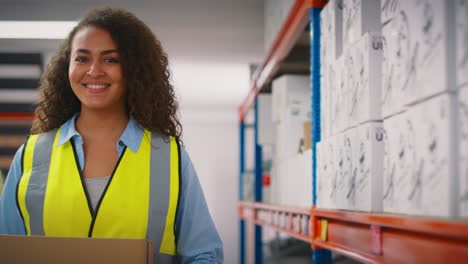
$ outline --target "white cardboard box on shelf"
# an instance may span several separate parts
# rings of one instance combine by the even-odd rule
[[[351,209],[359,211],[374,212],[382,212],[382,190],[383,184],[382,180],[383,158],[384,145],[383,144],[383,122],[371,122],[362,124],[355,128],[355,142],[352,146],[353,150],[352,162],[353,168],[350,185],[349,189],[353,196],[351,205]]]
[[[459,130],[459,156],[458,160],[459,164],[459,177],[460,185],[459,206],[460,204],[459,212],[459,216],[463,218],[468,218],[468,87],[460,90],[459,93],[459,109],[458,113],[459,121],[458,132]]]
[[[382,62],[382,39],[380,34],[371,33],[367,33],[356,43],[350,49],[346,61],[346,79],[348,83],[349,97],[348,96],[349,104],[348,112],[346,115],[346,119],[350,120],[348,126],[353,127],[359,124],[369,121],[377,121],[381,120],[381,84]]]
[[[345,114],[348,112],[349,100],[347,100],[348,96],[348,91],[347,87],[348,83],[345,77],[346,70],[344,62],[347,52],[345,49],[342,56],[338,59],[335,62],[332,66],[334,69],[334,76],[329,76],[330,82],[334,82],[332,83],[335,84],[330,87],[330,102],[331,106],[330,123],[330,135],[336,135],[344,130],[347,125],[348,120],[345,118]]]
[[[316,158],[317,162],[316,181],[317,192],[316,190],[317,199],[316,204],[318,208],[329,208],[328,203],[327,194],[330,188],[329,185],[329,180],[330,178],[328,168],[328,157],[329,151],[328,153],[327,139],[323,139],[317,143],[316,147],[316,151],[317,155]]]
[[[261,94],[257,97],[258,103],[258,141],[260,145],[270,144],[270,145],[275,143],[275,129],[272,119],[271,107],[272,103],[272,94]]]
[[[325,139],[322,139],[317,145],[317,194],[317,208],[336,209],[336,194],[337,196],[336,188],[337,172],[335,164],[337,164],[335,156],[334,148],[336,144],[336,136]]]
[[[391,8],[387,8],[386,1],[382,3],[383,16],[383,34],[385,41],[384,54],[386,66],[384,66],[384,89],[390,89],[397,94],[401,91],[400,97],[404,105],[410,105],[425,100],[431,96],[456,89],[450,82],[455,78],[455,66],[448,62],[453,55],[455,38],[451,37],[455,30],[453,16],[448,14],[454,1],[425,0],[427,1],[409,0],[399,2]],[[402,110],[397,98],[396,104],[384,107],[384,115],[388,116]],[[383,95],[389,93],[384,91]]]
[[[456,189],[458,176],[456,172],[455,163],[457,154],[456,149],[457,127],[455,117],[455,113],[457,104],[455,95],[446,93],[438,96],[415,106],[411,111],[414,111],[416,139],[416,152],[417,162],[413,163],[416,182],[422,185],[422,214],[425,216],[448,217],[456,217],[457,212],[456,201],[458,197]]]
[[[272,118],[274,122],[279,122],[284,115],[283,115],[288,107],[294,107],[299,104],[300,106],[304,102],[309,102],[310,105],[311,97],[311,91],[310,76],[302,75],[284,75],[272,81],[272,94],[273,98],[272,105]]]
[[[412,111],[407,111],[398,114],[384,120],[384,128],[385,132],[384,147],[383,192],[383,211],[387,213],[392,213],[413,214],[420,215],[422,211],[422,186],[415,176],[415,165],[418,161],[416,150],[416,136],[414,126],[414,120]]]
[[[407,44],[408,40],[406,37],[407,33],[404,31],[398,34],[394,33],[400,22],[391,22],[382,28],[383,51],[382,64],[381,105],[381,113],[383,118],[386,118],[400,112],[405,111],[404,102],[404,92],[408,86],[416,85],[413,71],[409,69],[414,66],[410,57],[408,48],[409,44]],[[406,36],[400,41],[398,37],[401,34]]]
[[[303,136],[303,122],[310,121],[311,115],[311,94],[309,77],[297,75],[286,75],[276,79],[273,83],[273,120],[276,120],[275,126],[276,134],[276,159],[282,160],[297,154],[300,146],[300,141]]]
[[[339,158],[338,162],[339,176],[337,183],[338,183],[338,194],[337,203],[338,209],[353,210],[355,205],[355,190],[353,185],[352,187],[352,180],[354,164],[353,165],[354,159],[354,145],[356,142],[356,133],[355,129],[350,129],[341,133],[338,138],[339,138],[338,144],[340,144],[339,149]]]
[[[363,34],[367,32],[380,32],[381,28],[380,4],[380,0],[343,0],[343,46],[345,47],[351,45],[360,39]]]
[[[457,85],[460,88],[464,87],[468,89],[468,44],[467,46],[468,38],[468,0],[457,0],[455,10],[457,10],[456,17],[456,51]]]
[[[313,152],[309,149],[303,153],[294,156],[280,161],[278,165],[278,173],[277,178],[279,186],[278,187],[277,198],[276,202],[281,205],[294,206],[309,207],[312,203],[312,158],[311,153]]]
[[[321,66],[321,70],[320,99],[320,118],[321,138],[325,138],[329,137],[331,133],[330,128],[330,118],[331,110],[330,112],[331,107],[330,88],[332,84],[328,82],[332,79],[328,77],[329,73],[333,75],[333,72],[330,66],[322,63]]]
[[[330,0],[327,4],[323,9],[320,16],[321,22],[321,64],[328,64],[332,63],[341,55],[342,51],[342,43],[343,37],[342,38],[343,28],[343,0]]]

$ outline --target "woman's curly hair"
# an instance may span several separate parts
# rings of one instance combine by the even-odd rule
[[[175,97],[174,89],[170,81],[171,74],[168,67],[168,60],[167,55],[163,50],[160,42],[146,25],[134,15],[126,10],[105,7],[94,9],[88,13],[69,34],[51,60],[41,78],[39,90],[41,99],[35,110],[35,117],[32,128],[30,133],[43,133],[59,127],[68,120],[76,113],[80,112],[81,103],[72,90],[68,75],[72,40],[76,33],[81,29],[88,26],[98,27],[109,32],[117,46],[124,76],[124,84],[127,89],[126,107],[129,115],[133,117],[139,125],[149,130],[158,132],[165,136],[171,136],[181,139],[182,127],[178,117],[178,104]]]

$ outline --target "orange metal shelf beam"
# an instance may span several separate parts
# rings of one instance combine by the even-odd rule
[[[0,120],[32,120],[34,117],[34,113],[0,113]]]
[[[239,204],[239,217],[249,222],[257,225],[269,227],[278,231],[286,233],[295,238],[304,241],[308,243],[312,242],[310,235],[306,235],[300,232],[294,231],[294,226],[290,221],[284,228],[278,225],[264,220],[259,219],[259,211],[280,212],[284,214],[289,216],[296,215],[306,216],[310,217],[310,210],[305,208],[270,205],[262,203],[254,202],[244,202],[240,201]],[[310,228],[306,231],[310,234]],[[310,227],[310,219],[308,224]]]
[[[455,221],[408,216],[402,216],[349,212],[329,210],[321,210],[312,208],[313,248],[326,248],[366,263],[460,263],[468,259],[468,222]],[[327,220],[326,230],[322,230],[322,220]],[[377,237],[371,228],[379,229]],[[326,239],[322,237],[325,232]]]
[[[365,263],[389,263],[393,264],[404,263],[465,263],[468,258],[468,222],[426,218],[410,216],[399,216],[387,214],[376,214],[316,209],[312,207],[310,210],[300,208],[270,205],[259,203],[239,202],[239,213],[240,217],[258,225],[267,226],[307,242],[315,249],[326,248]],[[295,214],[310,215],[309,235],[300,234],[289,228],[285,228],[257,218],[260,210],[279,212],[286,214]],[[321,222],[327,220],[326,230],[321,229],[326,227]],[[244,210],[248,210],[250,214],[244,215]]]
[[[281,64],[287,56],[309,22],[309,9],[315,7],[323,7],[327,2],[323,0],[296,0],[285,22],[279,32],[265,59],[259,66],[252,76],[251,88],[246,98],[240,106],[238,110],[239,111],[240,121],[243,121],[248,111],[253,105],[254,100],[266,83],[268,83],[278,70]]]

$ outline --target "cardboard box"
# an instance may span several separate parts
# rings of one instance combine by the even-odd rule
[[[277,197],[276,204],[291,206],[296,206],[309,207],[312,203],[312,150],[308,150],[305,152],[286,159],[280,160],[278,164],[278,172],[277,179],[279,187],[276,189],[277,193],[275,194]]]
[[[32,236],[20,236],[0,235],[0,263],[25,263],[48,264],[61,264],[65,263],[70,264],[80,264],[84,263],[91,264],[102,264],[106,263],[119,264],[135,263],[148,264],[153,264],[154,251],[152,242],[142,239],[114,239],[92,238],[76,238],[54,237]]]
[[[340,146],[338,147],[340,156],[338,161],[339,177],[337,182],[338,184],[337,188],[338,192],[337,203],[338,209],[353,210],[356,204],[356,195],[354,183],[353,179],[354,158],[353,158],[356,153],[354,153],[354,144],[356,144],[356,129],[351,129],[343,132],[339,137],[339,141]]]
[[[346,79],[348,83],[349,95],[349,107],[345,118],[349,120],[348,127],[353,127],[359,124],[370,121],[381,121],[381,90],[382,58],[382,38],[380,34],[366,33],[354,46],[350,48],[346,61]]]
[[[380,0],[343,0],[343,39],[344,47],[346,47],[353,44],[359,40],[364,33],[368,32],[376,32],[380,33],[381,27],[380,20],[381,22],[380,9]]]
[[[457,123],[455,119],[456,103],[457,97],[453,94],[443,94],[415,106],[410,111],[414,112],[414,126],[416,135],[416,153],[417,161],[413,165],[415,182],[422,185],[422,204],[421,213],[425,216],[447,217],[449,218],[456,217],[457,211],[456,205],[458,197],[457,194],[458,176],[456,172],[455,164],[457,153],[455,149],[457,144]]]
[[[453,61],[455,42],[454,34],[455,29],[453,15],[448,14],[455,2],[451,1],[428,0],[428,1],[410,0],[406,1],[400,1],[395,5],[388,7],[388,1],[382,1],[383,18],[382,22],[384,26],[383,33],[385,40],[384,53],[385,61],[388,65],[384,66],[384,78],[390,79],[384,82],[384,89],[392,89],[403,101],[398,99],[384,110],[384,116],[389,116],[402,110],[401,105],[412,105],[435,95],[454,90],[456,86],[451,84],[455,77],[455,67]]]
[[[295,156],[299,152],[301,139],[303,136],[303,122],[311,120],[311,97],[310,80],[308,76],[294,75],[285,75],[273,81],[272,85],[273,93],[273,120],[275,121],[276,139],[276,160],[283,160]]]
[[[321,118],[320,117],[321,138],[329,138],[332,134],[332,130],[331,128],[332,124],[331,120],[332,106],[332,100],[331,93],[335,90],[336,82],[335,77],[336,79],[335,71],[334,66],[333,68],[334,63],[324,64],[326,63],[321,63],[322,74],[321,75],[321,90],[320,97],[321,95],[320,104],[321,104],[320,108],[320,112]]]
[[[409,47],[408,40],[404,37],[400,42],[400,35],[394,33],[398,28],[402,22],[397,20],[394,20],[383,27],[382,32],[383,50],[382,67],[381,102],[382,106],[381,111],[382,117],[386,118],[405,110],[404,103],[404,92],[406,87],[415,85],[415,80],[414,75],[410,69],[412,66],[412,61],[408,51]],[[408,31],[403,31],[400,33],[406,37]]]
[[[330,124],[330,130],[331,135],[336,135],[343,131],[346,128],[348,120],[345,118],[345,114],[348,112],[349,100],[347,100],[348,96],[348,90],[347,88],[348,82],[346,79],[346,70],[345,59],[347,52],[345,49],[342,56],[337,60],[333,66],[335,70],[334,76],[330,76],[330,81],[334,83],[330,88],[330,101],[331,105]]]
[[[311,149],[312,147],[312,123],[311,121],[307,121],[303,123],[303,145],[305,150]]]
[[[365,124],[360,125],[354,129],[356,142],[352,145],[353,149],[353,169],[351,177],[350,192],[353,192],[354,196],[350,206],[352,210],[371,212],[383,212],[382,192],[383,182],[382,183],[383,155],[384,150],[383,139],[384,134],[382,122],[370,122]]]
[[[464,87],[467,88],[468,86],[468,49],[467,45],[468,37],[468,0],[457,0],[455,4],[456,16],[456,58],[457,80],[457,86],[460,88]]]
[[[272,94],[273,98],[272,105],[272,118],[274,122],[279,122],[286,116],[285,113],[288,112],[296,116],[308,117],[310,119],[311,106],[310,108],[311,100],[311,89],[310,76],[300,75],[284,75],[272,81]]]
[[[272,106],[272,94],[261,94],[257,97],[258,107],[258,143],[261,145],[271,145],[275,143],[275,127],[272,118],[271,108]]]
[[[317,208],[333,209],[336,208],[334,196],[336,195],[336,190],[335,192],[333,188],[335,181],[335,168],[334,137],[327,139],[322,139],[322,141],[318,142],[316,152],[317,150]]]
[[[458,130],[459,132],[458,136],[459,140],[459,156],[458,160],[459,164],[459,180],[460,184],[459,207],[459,216],[463,218],[468,218],[468,88],[460,89],[459,96],[459,108],[458,112],[459,122]]]
[[[385,132],[384,145],[383,194],[383,211],[389,213],[415,214],[420,215],[422,206],[422,187],[415,174],[415,165],[418,159],[415,145],[417,136],[414,127],[414,119],[411,112],[407,111],[384,120],[384,128]]]
[[[337,58],[341,56],[342,50],[342,45],[343,36],[342,38],[343,28],[343,0],[330,0],[327,4],[323,9],[320,14],[321,24],[320,22],[321,30],[321,56],[322,64],[329,64],[334,62]]]

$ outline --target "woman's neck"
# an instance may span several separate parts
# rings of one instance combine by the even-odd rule
[[[89,139],[100,140],[110,140],[117,141],[120,137],[125,129],[127,125],[129,120],[129,116],[123,111],[119,112],[113,111],[95,111],[87,109],[82,109],[79,117],[76,121],[75,126],[77,130],[83,138],[83,140]]]

